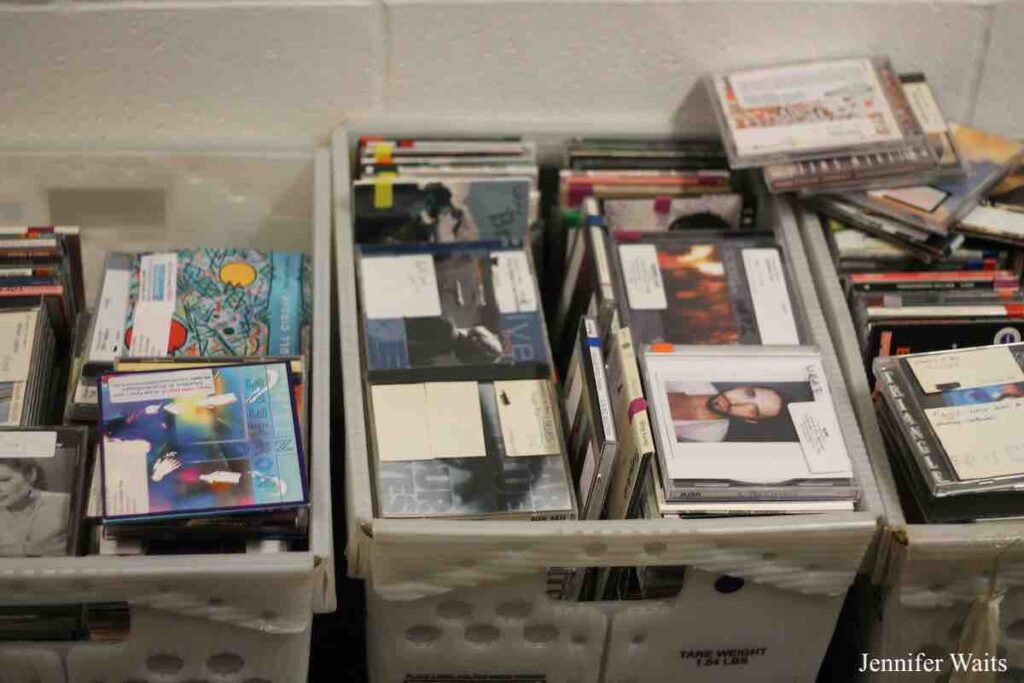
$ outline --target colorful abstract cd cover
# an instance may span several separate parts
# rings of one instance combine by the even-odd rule
[[[129,302],[124,331],[124,343],[131,356],[156,356],[237,357],[271,355],[300,355],[304,349],[304,328],[309,325],[311,272],[307,258],[300,253],[234,249],[202,248],[136,255],[128,294]]]
[[[297,506],[306,502],[301,451],[289,370],[286,363],[269,363],[135,373],[114,373],[100,377],[101,433],[105,520],[185,516],[203,512],[222,514],[285,506]]]

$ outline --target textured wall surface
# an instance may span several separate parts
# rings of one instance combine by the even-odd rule
[[[242,145],[293,145],[324,141],[332,127],[348,119],[380,116],[499,123],[508,129],[540,120],[635,130],[709,129],[711,112],[698,80],[705,71],[769,62],[869,53],[889,53],[900,70],[922,69],[930,77],[950,118],[977,122],[1009,134],[1024,135],[1024,82],[1018,48],[1024,31],[1024,0],[773,0],[563,0],[549,3],[529,0],[141,0],[132,1],[0,0],[0,147],[28,147],[100,144],[123,146],[189,144],[208,141]]]

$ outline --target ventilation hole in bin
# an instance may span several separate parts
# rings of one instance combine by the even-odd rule
[[[410,642],[418,644],[427,644],[435,642],[441,637],[441,630],[435,626],[425,625],[416,625],[406,630],[406,639]]]
[[[500,636],[500,630],[493,626],[488,624],[475,624],[468,626],[465,630],[465,637],[467,641],[477,644],[484,644],[496,641]]]
[[[245,664],[244,659],[237,654],[225,652],[216,654],[210,657],[207,661],[206,665],[209,670],[214,673],[224,675],[236,674],[242,670]]]
[[[739,591],[743,586],[745,582],[744,579],[727,575],[723,575],[716,580],[714,584],[715,591],[725,594],[730,594]]]
[[[607,547],[604,543],[596,542],[585,545],[583,549],[586,554],[591,557],[595,557],[603,555],[607,551]]]
[[[1024,639],[1024,619],[1020,619],[1009,624],[1005,630],[1005,635],[1011,639]]]
[[[652,542],[644,545],[643,550],[648,555],[660,555],[667,551],[667,544],[660,542]]]
[[[503,618],[512,620],[517,619],[524,619],[532,612],[532,605],[524,601],[510,601],[501,603],[497,606],[496,611],[497,615]]]
[[[176,655],[164,653],[160,653],[151,656],[146,659],[146,667],[150,672],[159,674],[170,675],[177,674],[184,666],[184,661]]]
[[[223,598],[215,597],[211,597],[207,602],[208,606],[215,607],[223,606],[226,602]]]
[[[279,616],[277,612],[271,611],[265,611],[260,614],[262,620],[267,621],[273,621],[277,620]]]
[[[443,619],[454,620],[463,620],[470,616],[472,609],[468,603],[457,600],[448,600],[439,604],[436,609],[437,616]]]
[[[524,638],[528,641],[535,644],[547,644],[554,641],[558,638],[559,632],[556,626],[549,624],[543,624],[541,625],[533,625],[527,626],[524,630]]]
[[[633,635],[630,641],[632,645],[639,645],[643,644],[646,640],[647,636],[645,633],[638,633]]]
[[[571,639],[572,644],[578,646],[585,646],[589,641],[588,637],[584,634],[574,634]]]

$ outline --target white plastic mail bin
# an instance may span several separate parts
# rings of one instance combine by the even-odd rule
[[[328,150],[287,152],[204,151],[110,152],[0,152],[0,225],[80,225],[90,306],[97,290],[105,252],[205,246],[300,250],[310,253],[315,268],[310,415],[311,497],[310,543],[307,551],[270,554],[0,559],[0,605],[58,604],[103,601],[127,601],[131,606],[131,636],[123,643],[0,644],[0,681],[52,683],[218,681],[294,683],[306,680],[312,614],[335,609],[332,538],[329,400],[330,326],[330,162]]]
[[[813,680],[829,642],[843,599],[875,536],[882,507],[822,312],[816,298],[796,223],[788,206],[765,201],[762,216],[782,242],[814,344],[820,348],[844,434],[864,495],[857,512],[757,519],[504,522],[375,519],[362,390],[359,328],[353,250],[350,158],[360,134],[460,136],[524,133],[537,142],[542,164],[558,165],[567,137],[583,133],[623,136],[615,130],[561,131],[535,123],[524,131],[488,129],[487,124],[426,126],[423,120],[399,123],[376,120],[335,132],[333,143],[335,224],[346,432],[346,479],[349,574],[367,579],[369,663],[374,683],[471,680],[563,683],[676,681]],[[689,567],[681,594],[672,600],[576,603],[549,600],[544,591],[548,567],[638,565],[685,565]],[[740,582],[720,581],[723,575],[741,578]]]
[[[998,588],[1007,592],[1000,609],[1000,650],[991,654],[1007,657],[1009,681],[1024,674],[1024,521],[988,521],[969,524],[907,524],[902,510],[871,397],[871,392],[852,319],[817,215],[803,210],[796,211],[817,288],[863,433],[864,443],[875,472],[888,523],[882,543],[889,551],[879,554],[875,574],[875,599],[864,602],[872,611],[863,618],[870,627],[868,648],[877,657],[906,657],[908,653],[922,652],[933,657],[944,657],[954,650],[971,602],[987,591],[995,560],[999,555]],[[921,680],[935,680],[935,674],[920,673]]]

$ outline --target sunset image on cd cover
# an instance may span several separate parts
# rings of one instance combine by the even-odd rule
[[[676,253],[660,249],[658,257],[669,306],[663,315],[664,336],[675,343],[736,344],[740,342],[740,331],[736,323],[726,270],[717,245],[689,245]]]

